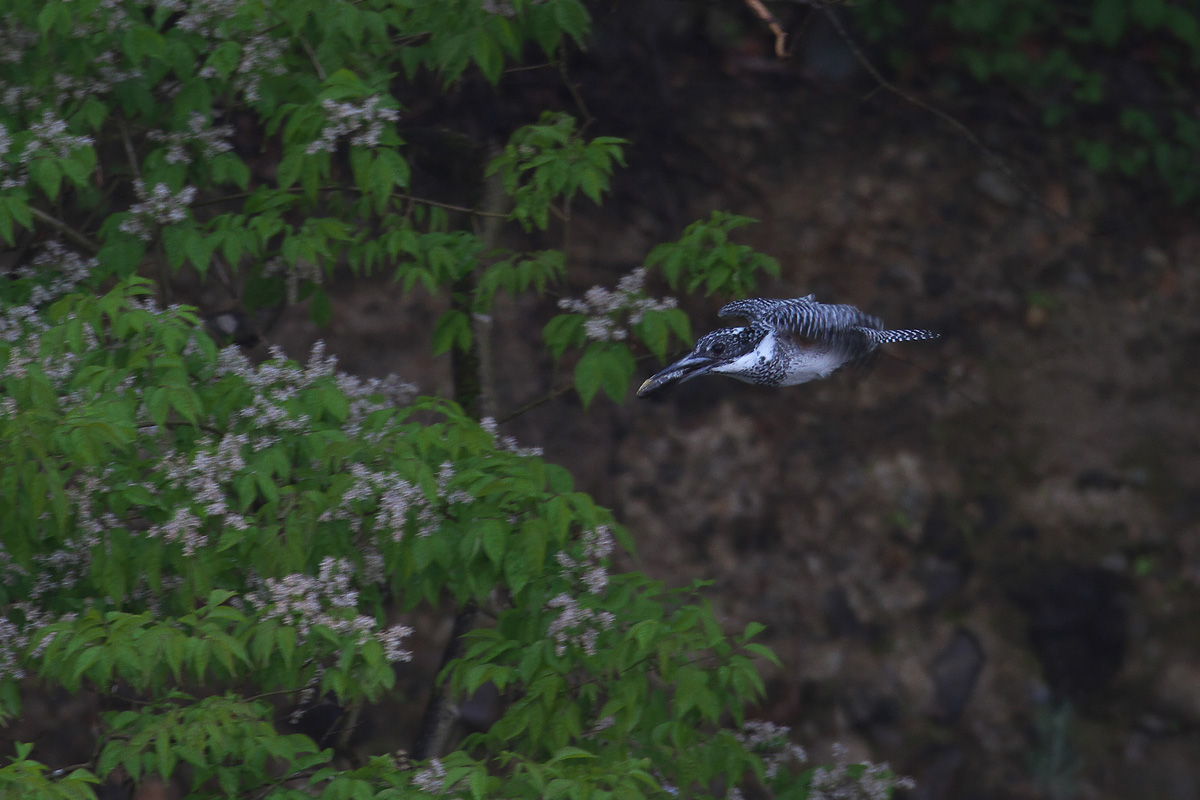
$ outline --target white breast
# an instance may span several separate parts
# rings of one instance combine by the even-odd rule
[[[778,356],[783,360],[785,376],[781,385],[786,386],[795,385],[827,377],[845,363],[845,356],[834,348],[818,345],[799,347],[792,345],[785,345],[779,348]]]

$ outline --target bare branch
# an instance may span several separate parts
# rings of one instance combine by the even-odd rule
[[[879,87],[894,94],[909,103],[933,115],[951,126],[1002,172],[1028,199],[1057,221],[1078,229],[1085,230],[1059,211],[1043,201],[1025,181],[1021,178],[1004,158],[984,144],[968,126],[948,113],[903,90],[883,76],[852,38],[834,9],[826,5],[823,10],[831,24],[860,64],[877,83]]]
[[[31,214],[37,219],[56,229],[69,241],[79,247],[93,254],[99,251],[100,246],[63,221],[35,207],[30,207]]]
[[[745,4],[761,19],[765,22],[775,37],[775,53],[777,57],[784,58],[788,57],[786,45],[787,34],[782,26],[766,7],[761,0],[744,0]]]

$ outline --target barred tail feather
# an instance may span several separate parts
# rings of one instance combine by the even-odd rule
[[[878,344],[886,344],[907,341],[933,339],[939,338],[940,334],[927,330],[872,330],[871,333]]]

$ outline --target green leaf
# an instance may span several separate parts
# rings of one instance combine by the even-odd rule
[[[58,163],[64,175],[77,187],[85,187],[91,183],[92,175],[96,165],[94,151],[90,148],[79,148],[69,158],[59,159]]]
[[[588,346],[575,371],[576,388],[585,406],[589,405],[598,390],[602,388],[613,401],[619,403],[623,401],[627,392],[629,382],[636,367],[636,362],[628,347],[622,344],[603,342],[594,342]]]
[[[472,337],[471,320],[467,313],[458,309],[449,309],[443,313],[436,323],[432,339],[433,355],[439,355],[448,351],[455,346],[464,351],[469,349]]]
[[[1153,30],[1161,26],[1166,16],[1166,0],[1131,0],[1129,10],[1131,18],[1143,27]]]
[[[560,0],[551,4],[553,9],[555,20],[564,32],[579,41],[584,39],[590,27],[590,18],[583,4],[574,0]]]
[[[707,693],[707,679],[701,670],[691,667],[682,667],[676,674],[674,682],[676,714],[680,717],[692,708],[696,707],[701,700],[703,694]]]
[[[580,175],[580,184],[584,194],[597,204],[601,204],[601,196],[608,186],[608,180],[606,175],[592,170],[587,170]]]
[[[172,774],[174,770],[176,760],[176,756],[171,747],[170,739],[166,734],[161,734],[155,738],[155,756],[157,761],[158,773],[164,778],[169,778]]]
[[[292,147],[287,149],[277,168],[276,178],[280,188],[289,188],[298,181],[305,161],[308,157],[300,147]]]
[[[206,274],[211,261],[214,242],[210,237],[205,237],[200,231],[193,228],[189,228],[183,242],[183,249],[189,259],[203,278]]]
[[[562,28],[554,17],[549,5],[533,5],[529,10],[530,29],[534,38],[547,57],[554,58],[562,35]]]
[[[110,239],[103,245],[97,255],[97,259],[101,267],[96,277],[106,277],[112,275],[123,278],[131,276],[138,268],[145,254],[145,242],[135,237],[122,235]]]
[[[650,311],[644,314],[642,321],[633,328],[641,340],[660,361],[664,361],[669,338],[669,330],[667,322],[660,312]]]
[[[529,563],[537,573],[541,571],[540,565],[544,562],[549,541],[549,531],[546,522],[539,518],[534,518],[525,521],[521,528],[521,541]]]
[[[160,428],[164,427],[169,413],[170,392],[167,387],[151,387],[145,387],[143,395],[145,406],[149,413],[154,424]]]
[[[622,344],[618,344],[610,347],[610,357],[605,361],[602,383],[605,392],[615,403],[620,403],[625,399],[630,381],[636,368],[636,361],[628,347]]]
[[[543,331],[543,338],[556,360],[561,357],[564,351],[570,347],[581,347],[586,340],[585,328],[586,318],[583,314],[562,314],[554,317],[547,323]]]
[[[0,197],[0,235],[11,245],[15,244],[13,220],[13,215],[11,209],[13,205],[20,202],[17,198],[11,197]]]
[[[494,85],[498,82],[501,76],[504,64],[503,54],[498,43],[488,36],[479,36],[472,57],[479,66],[486,80]]]
[[[778,657],[769,648],[764,645],[756,643],[750,643],[745,645],[745,650],[764,659],[773,664],[780,664]]]
[[[228,79],[240,62],[242,57],[242,46],[234,41],[226,41],[213,48],[206,62],[206,66],[214,69],[222,79]]]
[[[63,175],[57,159],[44,158],[34,158],[29,165],[29,173],[32,180],[43,192],[48,198],[53,199],[57,197]]]
[[[91,130],[99,130],[109,115],[109,107],[94,96],[89,96],[84,101],[80,109],[79,114],[80,118],[84,121]]]
[[[744,642],[752,639],[765,630],[766,626],[761,623],[752,621],[753,622],[748,623],[743,633],[742,638]]]
[[[1101,42],[1110,47],[1116,44],[1125,31],[1127,4],[1130,0],[1095,0],[1092,17],[1093,21],[1093,26]]]
[[[332,303],[329,295],[324,288],[317,286],[313,290],[310,306],[310,318],[315,325],[323,328],[328,326],[332,319]]]
[[[184,247],[184,240],[187,234],[186,230],[179,226],[167,226],[162,229],[162,242],[170,268],[177,271],[182,265],[186,255]]]
[[[604,382],[605,373],[607,368],[606,363],[609,356],[606,349],[601,343],[595,342],[590,345],[576,366],[574,374],[575,386],[586,409]]]
[[[153,58],[161,58],[166,49],[164,37],[157,31],[145,25],[136,26],[123,37],[122,46],[125,54],[131,63],[140,64],[148,57]]]
[[[661,312],[676,337],[686,344],[690,344],[693,339],[689,318],[681,309],[675,308]]]
[[[1091,170],[1100,173],[1107,171],[1112,166],[1112,153],[1107,143],[1102,140],[1079,139],[1076,143],[1077,152],[1084,158]]]
[[[42,8],[37,17],[37,26],[40,33],[46,35],[57,25],[60,31],[71,26],[69,4],[65,2],[49,2]]]
[[[504,561],[504,576],[509,589],[514,596],[518,596],[529,583],[535,573],[530,565],[528,558],[522,550],[510,549]]]
[[[483,550],[491,562],[498,567],[502,566],[507,542],[510,535],[508,527],[496,519],[483,520],[479,525],[479,533],[482,540]]]
[[[1166,9],[1166,16],[1164,27],[1177,38],[1191,47],[1193,51],[1200,50],[1200,16],[1193,11],[1180,6],[1169,5]]]

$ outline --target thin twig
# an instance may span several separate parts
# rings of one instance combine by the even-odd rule
[[[575,85],[570,79],[567,69],[567,65],[565,55],[561,54],[558,61],[560,76],[564,85],[570,94],[574,103],[583,117],[584,122],[580,129],[581,131],[587,128],[595,119],[588,108],[582,96]]]
[[[504,68],[504,74],[512,74],[522,72],[532,71],[556,67],[558,65],[554,62],[545,62],[545,63],[521,66],[515,66]]]
[[[139,165],[129,132],[123,120],[118,116],[116,120],[130,168],[134,177],[138,182],[142,182],[142,177]]]
[[[30,207],[31,214],[39,220],[56,229],[66,238],[76,245],[93,254],[99,251],[100,246],[63,221],[35,207]]]
[[[221,257],[215,251],[210,258],[210,263],[217,278],[219,283],[223,285],[231,299],[235,301],[239,299],[239,293],[233,282],[232,275],[227,274]]]
[[[786,32],[778,21],[760,0],[744,0],[745,4],[762,20],[766,23],[775,37],[775,55],[781,59],[787,57]]]
[[[440,756],[459,717],[457,708],[449,699],[450,682],[440,686],[435,680],[430,699],[426,706],[420,726],[412,748],[413,758],[420,759]],[[478,605],[473,602],[469,602],[456,614],[450,635],[442,655],[437,674],[441,674],[449,663],[460,656],[463,635],[474,626]]]
[[[345,717],[341,731],[337,738],[337,747],[343,751],[347,749],[354,733],[358,727],[363,707],[362,702],[354,702],[350,708],[348,713]]]
[[[965,124],[950,114],[903,90],[883,76],[851,37],[834,9],[827,5],[821,8],[836,31],[859,63],[877,83],[878,87],[894,94],[909,103],[933,115],[952,127],[992,163],[1031,201],[1061,223],[1088,233],[1090,232],[1042,200],[1026,182],[1021,178],[1004,158],[990,148]]]
[[[490,212],[393,191],[391,196],[399,199],[468,214],[475,216],[508,219],[508,214]],[[247,191],[211,198],[193,203],[193,207],[217,204],[251,197],[255,193]],[[319,186],[316,191],[324,193],[335,192],[352,192],[362,194],[363,190],[354,186]],[[286,193],[298,194],[304,191],[303,187],[295,186],[282,189]]]
[[[170,275],[164,246],[161,236],[155,235],[155,250],[157,254],[158,289],[158,300],[161,306],[165,307],[171,304]],[[130,168],[137,185],[142,187],[144,193],[145,188],[136,152],[128,129],[123,119],[118,117],[116,121]]]
[[[574,384],[570,383],[552,389],[547,393],[533,400],[527,402],[503,415],[497,417],[497,423],[503,424],[536,408],[546,403],[557,399],[575,388]]]
[[[574,382],[550,389],[547,393],[529,401],[496,418],[498,424],[503,424],[536,408],[546,403],[557,399],[575,389]],[[653,354],[645,353],[635,356],[635,364],[639,364],[653,358]]]
[[[309,58],[319,79],[324,82],[327,77],[313,49],[305,37],[300,37],[299,41]]]
[[[480,395],[478,409],[480,417],[496,417],[497,367],[493,353],[494,335],[494,302],[487,314],[472,314],[474,340],[477,345],[479,360]],[[503,220],[506,215],[501,212],[510,206],[511,201],[504,189],[502,177],[498,171],[487,178],[481,205],[495,215],[475,221],[475,226],[484,246],[483,253],[493,252],[498,244]],[[498,146],[492,145],[490,156],[497,156]],[[476,266],[476,273],[482,268]]]

